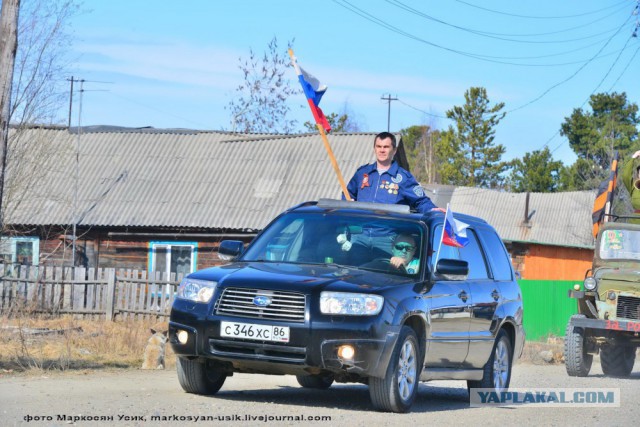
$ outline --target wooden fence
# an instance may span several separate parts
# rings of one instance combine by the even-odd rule
[[[106,269],[59,267],[46,267],[0,264],[0,314],[8,314],[19,309],[27,309],[33,312],[56,314],[66,313],[92,318],[104,317],[111,320],[118,318],[138,318],[167,317],[182,275],[159,273],[127,269]]]

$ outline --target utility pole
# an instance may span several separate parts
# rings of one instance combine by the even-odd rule
[[[71,126],[72,106],[73,96],[74,82],[84,82],[84,80],[81,80],[75,79],[72,75],[71,78],[66,80],[70,81],[70,92],[69,105],[68,124],[68,128],[72,127]]]
[[[76,255],[77,225],[77,210],[78,198],[79,176],[80,141],[82,126],[82,108],[83,86],[84,80],[80,79],[80,92],[78,118],[78,125],[76,143],[76,154],[75,177],[75,182],[72,217],[73,222],[72,227],[73,231],[72,250],[72,266],[75,267]],[[73,83],[73,77],[72,79],[72,85]]]
[[[390,113],[391,101],[399,100],[398,99],[396,94],[396,98],[395,96],[393,99],[389,93],[385,99],[385,95],[382,96],[381,99],[387,101],[388,103],[388,115],[387,132],[391,131],[390,130]]]
[[[74,82],[80,83],[79,96],[78,119],[76,142],[75,176],[74,194],[71,218],[72,220],[72,264],[75,268],[76,259],[77,239],[77,226],[81,221],[80,215],[77,214],[79,201],[78,196],[79,191],[80,167],[80,153],[82,129],[82,107],[83,95],[86,90],[82,89],[85,82],[92,83],[111,83],[113,82],[95,81],[88,81],[84,79],[76,79],[72,76],[68,81],[70,81],[70,88],[69,111],[68,126],[71,127],[72,105],[73,98]],[[92,91],[96,90],[88,90]]]
[[[17,34],[20,0],[2,0],[2,5],[0,21],[0,135],[2,151],[2,156],[0,176],[0,234],[3,230],[4,226],[4,204],[3,206],[8,144],[10,114],[11,94],[14,66],[17,47]]]
[[[93,81],[88,81],[84,79],[77,79],[72,76],[66,80],[70,82],[69,112],[68,115],[68,126],[70,129],[71,125],[72,111],[73,101],[74,87],[74,83],[81,83],[81,94],[87,90],[82,90],[82,85],[84,82],[93,83],[111,83],[113,82]],[[89,90],[92,91],[101,91],[99,90]]]

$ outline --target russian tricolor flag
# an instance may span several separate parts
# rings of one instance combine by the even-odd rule
[[[466,230],[469,226],[468,224],[454,219],[452,211],[449,208],[448,204],[445,216],[444,227],[442,238],[442,243],[449,246],[459,247],[463,247],[467,245],[469,241],[467,237]]]
[[[316,123],[321,125],[325,130],[326,132],[330,132],[331,128],[323,112],[319,107],[320,101],[327,89],[326,85],[321,84],[319,80],[311,74],[300,67],[294,59],[293,64],[313,115]]]

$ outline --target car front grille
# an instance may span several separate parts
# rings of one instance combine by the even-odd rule
[[[635,297],[623,296],[619,296],[617,304],[616,315],[619,318],[629,319],[636,320],[640,320],[640,298]]]
[[[221,315],[228,315],[241,317],[280,320],[294,322],[304,322],[305,314],[305,294],[282,291],[265,290],[246,288],[226,288],[217,303],[215,309],[216,314]],[[259,306],[254,303],[254,299],[261,296],[268,297],[272,302],[266,306]]]

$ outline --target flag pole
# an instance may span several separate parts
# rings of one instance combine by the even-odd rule
[[[436,255],[436,258],[434,264],[434,269],[437,264],[437,263],[442,245],[443,239],[444,236],[446,223],[448,210],[449,210],[449,203],[447,203],[447,205],[443,223],[442,232],[442,233],[440,241]]]
[[[316,121],[316,125],[322,139],[332,165],[337,176],[343,193],[347,201],[352,201],[348,191],[344,180],[337,162],[334,155],[323,127]],[[299,73],[294,54],[292,49],[287,49],[292,62],[292,64],[296,70],[296,73]],[[315,121],[315,114],[314,119]]]
[[[608,188],[607,201],[605,205],[604,215],[603,222],[609,222],[609,217],[611,214],[614,192],[617,182],[617,175],[619,155],[618,151],[615,151],[612,162],[610,182],[608,184]]]
[[[323,128],[320,124],[316,124],[317,127],[323,141],[326,150],[329,156],[330,160],[338,178],[343,193],[347,201],[353,201],[348,191],[344,180],[332,150],[330,146],[325,132]]]

